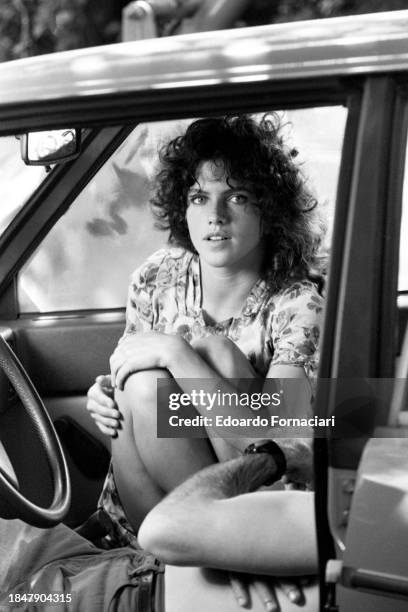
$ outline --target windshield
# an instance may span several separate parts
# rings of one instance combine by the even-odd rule
[[[44,179],[46,175],[46,171],[44,167],[38,166],[26,166],[22,160],[20,154],[20,144],[18,139],[14,136],[0,137],[0,236],[1,236],[38,186]]]

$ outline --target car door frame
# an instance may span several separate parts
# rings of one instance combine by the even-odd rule
[[[320,376],[325,379],[350,379],[393,378],[398,340],[395,333],[398,323],[396,303],[398,277],[399,239],[407,127],[406,86],[403,79],[393,76],[369,76],[366,81],[360,111],[349,120],[356,122],[354,160],[351,167],[347,162],[342,166],[334,230],[325,327],[322,347]],[[341,557],[341,543],[344,543],[347,519],[353,495],[344,495],[344,483],[355,477],[363,449],[369,435],[348,439],[315,439],[316,510],[318,533],[321,597],[321,611],[327,601],[330,590],[325,581],[326,562],[336,555]],[[335,393],[330,393],[330,385],[319,385],[314,409],[320,417],[339,414]],[[346,184],[340,184],[347,174]]]
[[[258,112],[274,108],[302,108],[314,105],[345,104],[349,109],[339,182],[331,272],[328,294],[326,325],[323,344],[321,376],[330,376],[335,371],[334,364],[341,356],[341,363],[345,363],[346,349],[341,337],[345,334],[340,325],[347,325],[345,304],[340,310],[336,305],[350,292],[350,283],[345,281],[343,267],[345,248],[350,229],[350,212],[353,208],[353,202],[359,202],[372,189],[370,172],[361,165],[364,151],[370,143],[368,126],[370,113],[378,119],[379,134],[370,134],[375,142],[381,137],[388,143],[383,155],[389,161],[392,119],[391,113],[378,113],[385,99],[394,110],[397,85],[394,77],[371,76],[314,79],[239,85],[204,86],[191,88],[169,93],[164,102],[155,91],[142,96],[129,93],[118,96],[102,96],[97,99],[78,99],[68,110],[60,103],[52,102],[42,103],[40,115],[36,103],[7,111],[1,132],[7,134],[41,128],[61,128],[68,125],[101,127],[105,123],[125,121],[130,125],[138,121],[170,119],[245,111]],[[49,229],[73,201],[76,192],[72,191],[54,201],[54,206],[43,210],[35,240],[25,242],[18,253],[5,260],[2,276],[9,281],[0,294],[0,317],[11,325],[20,329],[30,324],[30,319],[18,318],[14,279],[17,271]],[[365,345],[358,368],[365,375],[377,375],[389,366],[389,357],[384,357],[383,364],[371,360],[372,348],[368,341],[368,324],[361,335]],[[99,156],[92,157],[88,166],[75,161],[60,170],[61,174],[78,171],[79,184],[84,185],[104,160],[102,150]],[[34,201],[29,201],[20,213],[4,253],[13,252],[13,246],[19,242],[26,215],[34,208]],[[384,297],[373,302],[370,317],[371,322],[378,319],[378,310],[384,306]],[[323,488],[321,494],[317,490],[318,506],[327,507],[327,488],[322,474]],[[379,214],[383,214],[385,205],[390,196],[388,192],[378,194]],[[325,516],[326,509],[319,519],[319,532],[323,532],[323,540],[330,543],[331,533],[321,529]],[[112,151],[124,134],[117,129]],[[390,261],[390,245],[385,245],[382,254]],[[55,321],[62,321],[66,313],[52,313]],[[56,187],[50,184],[48,196],[52,201]],[[323,399],[317,395],[317,409],[322,412]],[[86,320],[92,322],[95,313],[82,313]],[[319,441],[316,446],[316,458],[327,451],[319,449]],[[386,329],[381,328],[380,338],[385,341]],[[373,348],[376,355],[380,355],[379,344]],[[321,564],[325,563],[325,554],[321,551]],[[378,228],[378,218],[372,223]]]
[[[159,119],[177,119],[195,116],[206,116],[217,113],[258,112],[274,109],[289,109],[340,104],[348,106],[351,98],[358,99],[362,86],[362,79],[354,77],[326,77],[304,80],[244,83],[224,83],[194,87],[181,87],[165,93],[153,90],[141,96],[141,92],[80,98],[66,105],[60,100],[19,105],[12,108],[0,109],[0,134],[73,125],[79,127],[89,120],[91,125],[98,126],[85,140],[85,155],[57,169],[24,206],[0,241],[0,319],[17,331],[19,336],[33,322],[42,322],[37,326],[36,339],[49,328],[55,328],[59,323],[75,329],[75,316],[81,319],[81,325],[97,326],[101,324],[100,314],[104,313],[103,324],[117,326],[123,319],[123,309],[92,311],[74,311],[20,316],[16,293],[16,276],[18,271],[58,219],[70,206],[79,190],[90,180],[100,166],[121,142],[138,121],[155,121]],[[28,353],[31,342],[17,342],[23,364],[35,369],[35,360],[30,362]],[[41,385],[40,376],[33,375],[34,381],[47,394],[50,389]],[[109,127],[118,117],[119,112],[122,122],[121,127]],[[93,375],[97,373],[102,361],[95,358]],[[33,224],[27,231],[27,219]]]

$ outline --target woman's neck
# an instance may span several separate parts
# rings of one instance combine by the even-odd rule
[[[236,270],[228,268],[216,268],[206,265],[205,262],[200,262],[201,270],[202,300],[202,309],[210,320],[215,322],[238,316],[252,288],[260,276],[260,271],[255,268],[242,269]]]

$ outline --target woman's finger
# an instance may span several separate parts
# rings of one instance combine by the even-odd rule
[[[109,428],[100,423],[96,422],[96,424],[100,431],[105,435],[113,438],[117,436],[117,430]]]
[[[87,410],[91,412],[95,412],[99,414],[113,418],[120,418],[116,403],[109,398],[99,397],[98,395],[88,394],[88,398],[86,406]]]
[[[113,398],[114,390],[111,383],[111,376],[110,374],[108,375],[100,375],[96,377],[95,381],[98,386],[102,389],[105,394],[112,398]]]
[[[107,426],[104,424],[95,419],[94,419],[96,425],[101,432],[105,435],[111,437],[116,437],[118,433],[117,429]]]
[[[118,369],[115,376],[116,387],[121,391],[123,391],[127,378],[132,374],[140,370],[140,367],[134,362],[130,360],[126,360]]]
[[[114,387],[115,377],[116,372],[122,363],[126,361],[127,357],[127,352],[123,350],[121,346],[118,346],[114,351],[110,357],[109,361],[110,367],[110,371],[112,382],[112,387]]]
[[[119,418],[118,411],[116,404],[110,400],[108,404],[103,398],[89,398],[86,406],[89,411],[93,412],[97,412],[103,414],[103,416],[109,416],[112,418]]]
[[[95,420],[96,422],[114,430],[117,430],[119,427],[119,420],[106,417],[102,416],[99,414],[95,413],[91,413],[91,418]]]
[[[275,591],[274,587],[268,582],[256,578],[252,582],[253,586],[262,602],[266,611],[269,612],[279,612],[280,608]]]
[[[90,387],[87,393],[88,403],[93,401],[98,404],[102,405],[109,408],[115,408],[116,404],[113,398],[105,392],[104,388],[97,383],[96,383]]]
[[[244,581],[235,573],[229,572],[229,579],[232,591],[237,602],[240,607],[244,607],[249,605],[249,595],[248,588]]]

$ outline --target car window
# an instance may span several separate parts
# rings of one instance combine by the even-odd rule
[[[20,143],[15,136],[1,137],[0,140],[0,236],[5,230],[35,190],[46,176],[46,171],[44,167],[36,166],[26,166],[21,158],[20,151]]]
[[[158,167],[158,151],[165,142],[183,132],[189,120],[140,124],[99,171],[48,234],[19,274],[17,287],[20,312],[24,313],[117,308],[124,307],[130,274],[149,255],[166,243],[168,235],[156,228],[149,203],[153,187],[153,180]],[[340,106],[303,109],[281,113],[290,144],[296,147],[303,170],[329,218],[329,228],[326,234],[328,246],[347,110]]]
[[[406,378],[408,365],[408,260],[408,152],[406,152],[403,188],[400,239],[399,262],[398,285],[397,310],[397,318],[398,322],[396,334],[397,340],[397,355],[395,365],[395,376],[398,378]],[[402,409],[408,412],[408,405],[404,405]]]
[[[408,154],[406,154],[403,191],[402,210],[400,237],[399,273],[398,282],[398,291],[408,293]]]

